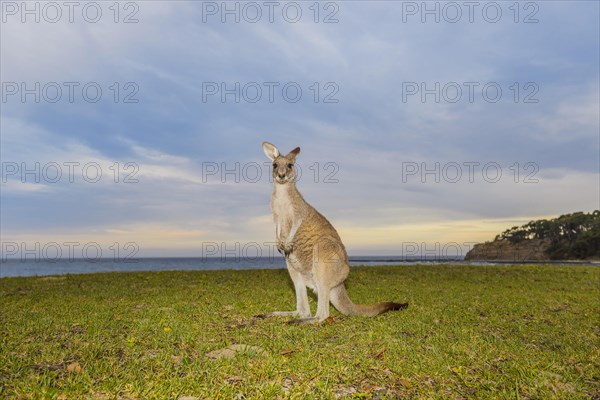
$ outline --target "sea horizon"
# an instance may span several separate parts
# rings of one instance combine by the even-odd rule
[[[284,257],[258,257],[254,258],[226,257],[156,256],[154,257],[140,257],[128,259],[115,259],[111,258],[87,259],[77,258],[56,260],[38,259],[4,258],[0,259],[0,278],[76,274],[100,273],[105,272],[129,272],[214,270],[286,269]],[[463,257],[431,255],[432,256],[349,256],[350,266],[414,265],[419,264],[441,264],[456,263],[474,265],[489,265],[523,263],[566,264],[583,264],[598,265],[592,261],[534,261],[512,260],[468,261]]]

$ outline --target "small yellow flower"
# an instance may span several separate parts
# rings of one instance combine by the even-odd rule
[[[164,332],[171,332],[172,330],[173,329],[169,327],[165,327],[163,328]]]

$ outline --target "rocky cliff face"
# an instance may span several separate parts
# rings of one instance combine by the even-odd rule
[[[550,260],[545,251],[550,247],[550,240],[534,239],[530,239],[514,244],[506,240],[499,240],[491,242],[487,242],[475,245],[465,256],[465,260],[480,261],[488,260],[517,261],[537,260],[539,261]]]

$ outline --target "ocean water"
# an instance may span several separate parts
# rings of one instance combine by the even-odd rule
[[[235,258],[207,257],[185,258],[139,258],[124,260],[116,260],[109,258],[94,260],[77,259],[52,261],[40,259],[36,260],[6,259],[0,261],[0,277],[35,276],[108,272],[183,270],[264,269],[285,269],[286,265],[283,257],[247,258]],[[377,257],[370,256],[366,257],[350,257],[350,265],[365,265],[369,266],[386,265],[396,265],[424,263],[463,262],[461,258],[442,258],[438,257],[424,258],[391,257],[387,256]]]

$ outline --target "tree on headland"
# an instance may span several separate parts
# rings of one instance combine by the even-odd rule
[[[512,245],[528,240],[538,239],[550,241],[546,252],[550,259],[575,259],[596,258],[600,257],[600,210],[596,210],[590,213],[578,212],[562,215],[553,219],[532,221],[519,227],[515,226],[496,236],[495,241],[508,240]]]

